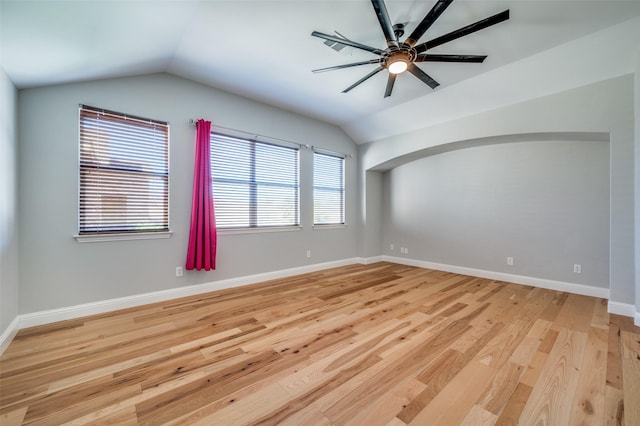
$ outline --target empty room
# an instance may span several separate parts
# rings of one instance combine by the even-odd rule
[[[640,425],[640,0],[85,0],[0,0],[0,425],[122,424],[131,425]]]

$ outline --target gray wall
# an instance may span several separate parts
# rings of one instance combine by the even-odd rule
[[[18,201],[17,157],[16,111],[17,91],[0,66],[0,208],[0,335],[4,332],[18,314],[18,297],[19,293],[18,280]]]
[[[358,162],[355,143],[336,127],[170,75],[159,74],[147,76],[20,90],[18,104],[18,122],[20,138],[19,176],[21,184],[20,211],[20,313],[27,313],[231,278],[356,257],[358,252]],[[347,228],[315,231],[312,226],[312,151],[301,148],[301,231],[226,235],[220,235],[218,243],[218,270],[210,272],[186,271],[182,278],[175,277],[175,267],[184,264],[188,237],[193,167],[195,128],[187,123],[190,118],[205,118],[219,125],[354,155],[346,160],[346,208]],[[170,226],[174,233],[170,239],[88,243],[79,244],[73,237],[77,232],[78,142],[78,107],[79,103],[170,122]],[[312,250],[312,259],[306,259],[306,249]]]
[[[508,143],[463,149],[431,156],[397,167],[386,173],[383,183],[383,244],[384,254],[444,264],[609,288],[609,143],[597,141],[533,141]],[[573,273],[573,264],[581,264],[582,274]],[[515,263],[509,267],[506,262],[506,257],[513,257]],[[409,254],[400,254],[400,247],[409,248]]]
[[[382,245],[382,194],[380,190],[382,181],[382,173],[371,171],[360,170],[360,175],[361,211],[360,254],[360,256],[365,259],[374,258],[382,254],[380,250]]]
[[[361,165],[366,170],[388,170],[426,155],[430,150],[462,141],[478,141],[512,134],[515,139],[523,135],[559,135],[567,133],[608,134],[610,138],[610,213],[609,270],[610,299],[615,302],[633,305],[635,301],[634,238],[634,75],[627,75],[490,111],[374,142],[361,147]]]

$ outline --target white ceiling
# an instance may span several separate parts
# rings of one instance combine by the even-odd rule
[[[76,81],[159,72],[167,72],[342,126],[358,142],[376,140],[375,134],[364,131],[392,111],[406,112],[410,105],[460,92],[459,96],[475,97],[472,83],[488,85],[501,83],[487,80],[486,75],[502,75],[499,71],[524,59],[640,15],[640,0],[503,0],[456,0],[420,40],[425,41],[507,9],[512,17],[507,21],[435,48],[429,53],[485,54],[489,57],[483,64],[429,63],[419,65],[442,85],[434,91],[406,72],[398,77],[391,97],[383,99],[387,71],[378,74],[347,94],[340,92],[376,67],[372,65],[314,74],[313,69],[374,58],[372,54],[347,47],[338,53],[310,34],[315,30],[331,34],[337,31],[355,41],[381,48],[385,47],[384,38],[369,0],[330,1],[310,0],[208,0],[34,1],[0,0],[0,60],[5,72],[19,89]],[[407,35],[434,4],[436,0],[386,0],[391,21],[407,23]],[[404,128],[385,128],[386,134],[400,133]],[[483,96],[490,96],[491,88],[484,86]]]

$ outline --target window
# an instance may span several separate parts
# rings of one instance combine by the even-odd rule
[[[278,145],[219,134],[211,133],[211,165],[216,221],[217,228],[259,228],[289,226],[299,226],[299,161],[298,148]]]
[[[345,224],[345,205],[344,197],[345,193],[344,182],[344,157],[336,155],[318,152],[314,152],[314,225],[322,225]]]
[[[169,230],[168,197],[169,172],[168,167],[168,124],[81,105],[79,121],[80,128],[79,205],[79,236],[95,234],[144,233]]]

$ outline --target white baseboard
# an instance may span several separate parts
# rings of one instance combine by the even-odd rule
[[[630,317],[634,319],[634,325],[640,327],[640,312],[636,311],[637,307],[633,305],[619,302],[609,301],[608,304],[608,309],[609,313],[611,313],[623,316]]]
[[[581,284],[572,283],[539,278],[512,274],[451,265],[390,256],[382,256],[385,261],[438,270],[489,279],[525,285],[566,292],[601,298],[608,299],[610,294],[608,288],[595,287]]]
[[[636,314],[634,305],[623,303],[613,301],[609,300],[608,303],[608,312],[611,313],[624,316],[631,317],[633,318]]]
[[[20,329],[19,325],[20,321],[18,316],[13,320],[0,336],[0,357],[9,345]]]
[[[358,263],[366,265],[384,261],[384,257],[382,255],[373,257],[365,258],[358,258]]]

